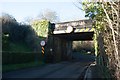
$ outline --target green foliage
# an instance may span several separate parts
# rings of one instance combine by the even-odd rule
[[[41,65],[42,67],[43,63],[44,62],[39,61],[38,63],[32,62],[25,63],[17,64],[11,64],[3,65],[2,68],[3,73],[4,72],[16,70],[26,68],[36,67]]]
[[[102,67],[101,70],[103,71],[105,78],[106,78],[110,79],[112,70],[109,69],[111,69],[115,70],[117,72],[118,76],[119,74],[118,70],[114,69],[115,68],[117,67],[112,67],[115,65],[119,63],[114,63],[115,59],[114,55],[113,57],[115,51],[113,49],[112,51],[113,45],[111,45],[113,41],[111,38],[111,35],[114,35],[110,33],[110,27],[108,26],[113,26],[112,24],[114,23],[114,20],[113,19],[115,15],[116,14],[113,14],[115,10],[115,8],[114,7],[117,6],[118,4],[116,5],[117,4],[113,2],[83,2],[83,7],[86,13],[86,17],[88,17],[93,20],[94,24],[93,22],[93,26],[95,29],[94,39],[93,37],[94,40],[95,50],[96,57],[97,55],[96,60],[97,64],[101,66]],[[99,45],[98,46],[98,40],[100,41],[101,40],[98,38],[101,33],[102,33],[102,36],[100,36],[104,38],[103,41],[104,39],[103,43],[104,42],[101,46]],[[103,47],[103,49],[105,45],[105,54],[104,51],[100,50],[99,51],[100,47]],[[110,19],[112,21],[113,21],[111,24],[111,25],[108,25],[110,21],[108,20]],[[113,7],[113,10],[112,11],[112,7],[110,6],[111,4]],[[101,43],[99,41],[99,44]],[[106,9],[106,14],[105,12]],[[106,16],[109,16],[109,18],[108,17]],[[116,27],[115,25],[114,28]],[[110,61],[107,60],[109,59]],[[114,71],[113,73],[115,74]],[[114,6],[113,5],[115,5],[115,6]],[[116,22],[117,24],[117,21]],[[112,60],[114,61],[111,61]]]
[[[41,54],[39,53],[31,53],[17,52],[2,52],[2,63],[3,65],[10,64],[18,64],[32,62],[36,62],[37,60],[37,62],[41,61],[40,58]]]
[[[94,42],[95,54],[97,57],[98,53],[98,46],[97,35],[98,37],[97,33],[95,33],[93,38]]]
[[[10,48],[9,45],[9,35],[7,34],[2,34],[2,49],[6,51]]]
[[[85,1],[87,2],[83,2],[83,10],[85,11],[86,15],[84,16],[88,17],[94,21],[94,27],[97,28],[95,29],[99,31],[104,29],[101,28],[104,28],[104,22],[103,22],[106,17],[103,9],[101,5],[103,3],[99,2],[89,2]]]
[[[9,42],[9,51],[12,52],[33,52],[31,48],[29,47],[28,46],[25,42],[21,42],[17,43]]]
[[[30,48],[35,51],[36,51],[38,47],[38,43],[39,44],[38,42],[37,44],[38,38],[35,32],[30,25],[22,24],[18,23],[15,18],[10,15],[5,13],[4,15],[3,13],[1,17],[0,15],[0,21],[2,21],[2,43],[3,51],[12,51],[10,50],[14,51],[12,50],[18,51],[16,50],[21,51],[21,48],[22,47],[26,49],[28,48],[29,50]],[[21,43],[23,46],[25,42],[26,45],[24,45],[28,47],[26,48],[25,47],[20,45],[21,44],[17,44],[17,43]],[[17,47],[19,46],[20,49],[16,48]],[[13,43],[13,46],[10,45]],[[23,51],[28,51],[26,50],[22,50]],[[9,36],[6,36],[7,35]]]
[[[95,51],[96,57],[98,54],[98,44],[97,39],[99,35],[99,34],[102,30],[103,32],[105,28],[104,25],[104,20],[106,17],[103,9],[101,5],[103,3],[99,2],[90,2],[87,1],[83,2],[83,10],[85,11],[86,15],[84,16],[88,17],[93,20],[93,26],[95,29],[94,33],[95,32],[93,39],[94,41]]]
[[[7,25],[5,26],[9,25],[16,24],[18,24],[16,20],[13,16],[6,13],[2,13],[2,17],[1,15],[0,18],[2,22],[3,25],[1,26]],[[11,23],[12,23],[13,24],[11,24]]]
[[[48,31],[49,21],[45,20],[35,20],[34,22],[33,20],[32,26],[35,31],[36,32],[38,36],[47,37]]]
[[[18,23],[14,17],[6,13],[2,13],[2,16],[0,16],[0,21],[2,22],[1,26],[2,24],[2,32],[5,34],[9,34],[10,36],[13,31],[11,28],[13,28],[14,29],[18,24]]]

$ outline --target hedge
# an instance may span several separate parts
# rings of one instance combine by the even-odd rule
[[[26,53],[12,52],[2,52],[2,63],[3,65],[8,64],[14,64],[25,63],[32,62],[36,61],[37,62],[41,60],[41,53]]]

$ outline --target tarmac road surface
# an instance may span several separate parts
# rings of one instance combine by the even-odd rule
[[[24,78],[28,79],[33,78],[38,78],[38,80],[42,80],[42,78],[46,79],[50,79],[52,78],[56,80],[57,79],[64,79],[66,80],[68,77],[68,80],[71,79],[75,79],[75,80],[79,78],[81,74],[86,67],[87,66],[91,63],[91,61],[87,61],[81,60],[83,61],[66,61],[58,63],[50,64],[45,64],[47,65],[31,68],[19,70],[8,72],[2,74],[3,79],[8,78],[10,79],[11,77],[11,79],[16,78],[20,78],[20,79]]]

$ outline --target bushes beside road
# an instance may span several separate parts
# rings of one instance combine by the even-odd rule
[[[17,52],[2,52],[2,63],[3,65],[10,64],[19,64],[23,63],[34,62],[35,61],[36,62],[40,61],[41,57],[40,59],[41,55],[40,53],[27,53],[21,52],[23,53]]]
[[[16,70],[26,68],[32,67],[39,66],[45,63],[41,60],[41,53],[34,53],[28,52],[30,53],[26,52],[28,53],[21,52],[23,53],[19,52],[2,52],[2,71],[4,72]]]

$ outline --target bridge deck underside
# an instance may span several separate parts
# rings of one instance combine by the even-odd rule
[[[52,34],[56,37],[60,37],[59,38],[71,41],[82,41],[89,40],[93,40],[93,38],[94,32],[80,32],[78,33],[68,33],[56,34]]]

